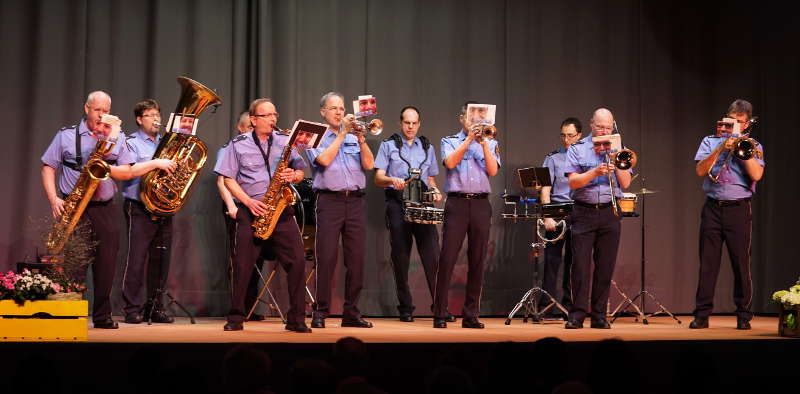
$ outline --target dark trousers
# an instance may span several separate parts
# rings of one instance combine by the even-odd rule
[[[345,280],[345,300],[343,308],[343,319],[352,320],[360,318],[361,314],[357,306],[361,291],[363,287],[366,233],[365,212],[366,199],[361,197],[319,193],[317,201],[316,214],[317,221],[315,242],[317,262],[316,273],[316,303],[314,307],[315,313],[324,318],[330,314],[333,276],[338,260],[338,248],[340,236],[342,245],[344,265],[346,269]]]
[[[750,309],[752,302],[752,286],[750,265],[752,214],[750,201],[742,201],[738,205],[728,206],[720,206],[711,200],[707,200],[702,209],[699,242],[700,266],[698,287],[696,297],[696,307],[694,314],[699,317],[707,317],[712,314],[715,289],[721,263],[723,242],[727,246],[734,277],[734,291],[733,296],[736,307],[736,313],[738,317],[750,320],[753,315]]]
[[[232,267],[233,251],[233,245],[235,245],[235,240],[236,220],[232,219],[227,213],[228,211],[226,206],[223,202],[222,207],[222,212],[224,217],[229,241],[228,245],[229,251],[229,257],[228,268]],[[256,301],[259,289],[259,282],[260,276],[254,269],[245,292],[245,308],[250,308]],[[264,260],[275,260],[274,252],[269,248],[262,248],[261,253],[254,263],[257,268],[262,270]],[[230,287],[232,290],[233,286],[231,283]],[[232,278],[230,271],[229,278]]]
[[[93,240],[96,244],[94,260],[91,267],[93,276],[93,291],[94,295],[92,319],[96,322],[111,318],[112,308],[110,296],[115,273],[117,254],[119,247],[119,227],[113,201],[105,203],[91,203],[85,210],[81,220],[87,220],[92,228]]]
[[[569,310],[572,304],[570,282],[570,272],[572,268],[572,241],[571,220],[565,220],[567,228],[563,238],[553,243],[548,243],[545,248],[544,259],[544,268],[542,288],[550,294],[553,298],[558,299],[557,288],[559,280],[558,275],[559,269],[563,264],[563,274],[561,279],[562,295],[560,303]],[[556,231],[547,231],[545,235],[548,239],[553,239],[559,235],[561,230],[557,228]],[[540,303],[543,306],[550,302],[541,298]],[[558,311],[550,309],[554,313]]]
[[[447,317],[448,305],[448,299],[452,275],[464,238],[468,237],[468,270],[465,300],[462,312],[463,318],[478,318],[480,311],[480,301],[485,263],[488,246],[490,225],[492,210],[488,199],[469,199],[457,197],[448,197],[445,206],[442,242],[442,249],[439,261],[434,299],[434,317],[443,319]]]
[[[425,274],[429,290],[432,298],[434,292],[439,242],[438,232],[435,225],[429,224],[412,223],[404,220],[403,204],[401,200],[391,197],[386,198],[386,223],[390,234],[391,256],[399,304],[397,309],[401,313],[412,313],[415,308],[413,302],[411,292],[408,285],[408,275],[412,245],[415,239],[417,244],[417,248]]]
[[[140,313],[147,298],[155,298],[158,289],[163,290],[166,284],[170,263],[172,224],[172,217],[158,217],[154,220],[151,214],[141,202],[129,199],[125,199],[123,210],[127,225],[128,239],[128,249],[124,267],[122,283],[122,296],[125,303],[124,310],[125,314]],[[155,299],[155,306],[158,310],[161,306],[161,299]],[[144,291],[146,275],[146,292]]]
[[[245,295],[255,267],[255,263],[264,248],[272,248],[275,252],[279,264],[283,267],[287,274],[287,284],[289,295],[290,308],[286,315],[287,323],[292,324],[303,323],[305,316],[305,300],[304,285],[305,263],[304,254],[300,232],[294,216],[292,207],[287,207],[281,215],[271,236],[266,240],[262,240],[253,236],[252,224],[253,216],[247,207],[241,204],[237,204],[238,208],[230,271],[231,277],[231,308],[227,317],[228,322],[243,322],[246,315]]]
[[[572,238],[573,260],[571,280],[573,306],[570,310],[570,320],[583,321],[588,313],[595,320],[604,319],[609,295],[610,285],[614,271],[620,238],[621,224],[621,217],[615,216],[611,207],[597,209],[581,206],[576,204],[572,211]],[[592,275],[592,263],[594,259],[594,270]],[[591,311],[589,307],[589,301],[591,297]],[[589,287],[591,281],[591,292]]]

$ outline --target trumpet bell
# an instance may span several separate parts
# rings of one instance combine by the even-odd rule
[[[741,137],[735,140],[734,145],[732,152],[733,156],[740,160],[748,160],[752,158],[755,154],[756,148],[755,141],[749,138],[745,137]]]

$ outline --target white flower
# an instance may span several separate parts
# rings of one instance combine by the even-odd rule
[[[785,304],[792,305],[800,305],[800,293],[790,292],[788,292],[781,297],[781,302]]]

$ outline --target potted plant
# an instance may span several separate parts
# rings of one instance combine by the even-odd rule
[[[779,336],[800,337],[800,278],[795,285],[786,290],[780,290],[775,292],[772,297],[773,301],[779,304],[780,308],[779,323]]]

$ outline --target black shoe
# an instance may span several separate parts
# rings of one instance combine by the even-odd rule
[[[433,323],[433,328],[447,328],[447,323],[446,319],[436,318],[434,318]]]
[[[708,317],[695,317],[695,319],[690,323],[689,328],[692,329],[701,329],[708,328],[709,326]]]
[[[131,313],[127,314],[124,320],[125,323],[130,324],[138,324],[142,323],[144,319],[142,315],[138,313]]]
[[[109,318],[99,321],[95,321],[93,322],[93,326],[94,328],[105,329],[117,329],[119,328],[117,322],[110,318]]]
[[[414,322],[414,318],[411,313],[405,312],[403,313],[401,313],[399,319],[403,322]]]
[[[463,318],[462,321],[462,328],[467,328],[482,329],[484,328],[484,324],[480,322],[479,321],[478,319],[473,317],[474,318]]]
[[[243,323],[239,322],[227,322],[224,327],[224,331],[239,331],[243,330]]]
[[[302,323],[290,323],[286,324],[285,328],[286,330],[295,332],[300,333],[311,333],[312,329],[307,326],[304,322],[300,322]]]
[[[266,318],[262,315],[256,314],[252,314],[248,321],[262,321]]]
[[[349,319],[345,320],[345,319],[342,320],[341,327],[347,327],[368,328],[372,328],[373,324],[372,323],[367,321],[360,317],[356,319]]]
[[[446,317],[446,321],[451,323],[456,321],[457,320],[455,316],[448,312]]]
[[[312,318],[311,327],[314,328],[325,328],[325,318],[320,315],[316,314],[314,314]]]
[[[596,319],[598,320],[592,319],[591,322],[590,326],[591,328],[602,329],[608,329],[612,328],[608,321],[604,318],[600,319]]]
[[[737,325],[736,329],[739,330],[748,330],[752,329],[750,324],[749,319],[743,318],[737,318]]]
[[[583,323],[584,322],[573,319],[568,319],[568,320],[565,325],[565,329],[582,329],[583,327]]]
[[[157,310],[153,311],[150,317],[150,321],[156,323],[174,323],[174,318],[168,315],[164,312],[160,310]]]

